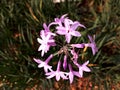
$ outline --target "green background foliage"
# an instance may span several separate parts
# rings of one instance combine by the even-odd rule
[[[115,87],[116,90],[120,88],[117,85],[120,81],[120,0],[80,0],[76,1],[72,0],[71,1],[67,0],[63,3],[59,3],[55,4],[50,0],[1,0],[0,3],[0,90],[22,90],[34,88],[44,90],[52,89],[54,90],[56,83],[54,79],[48,80],[45,78],[44,73],[42,69],[38,69],[37,64],[33,61],[33,57],[41,58],[40,56],[40,52],[37,51],[39,45],[37,42],[36,38],[39,37],[39,31],[44,28],[42,26],[44,22],[48,24],[49,23],[54,20],[55,17],[59,17],[62,15],[67,13],[70,19],[79,21],[87,27],[85,30],[80,29],[83,36],[83,38],[76,39],[75,43],[81,41],[87,42],[85,38],[89,34],[91,35],[96,34],[96,43],[99,50],[94,57],[89,49],[85,53],[85,57],[90,60],[90,63],[94,65],[91,66],[92,72],[84,77],[90,77],[92,84],[92,89],[94,90],[95,86],[99,88],[103,87],[103,90],[112,90],[112,86],[116,85]],[[61,90],[65,89],[70,90],[64,85],[67,84],[70,86],[68,81],[60,81]],[[74,83],[78,83],[76,77]]]

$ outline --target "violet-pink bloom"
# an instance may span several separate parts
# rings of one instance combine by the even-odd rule
[[[88,36],[88,37],[90,41],[91,42],[84,45],[87,47],[91,47],[93,55],[95,55],[96,52],[98,52],[98,49],[94,40],[95,40],[95,34],[93,38],[89,35]]]
[[[61,62],[59,60],[56,71],[52,71],[47,73],[46,72],[47,78],[48,79],[55,77],[56,77],[56,80],[59,81],[61,79],[59,78],[67,79],[67,75],[66,77],[65,72],[60,71]]]
[[[72,36],[80,37],[81,35],[78,31],[74,31],[79,27],[77,26],[81,26],[82,25],[78,22],[77,21],[73,22],[73,23],[72,25],[70,21],[68,20],[70,19],[65,19],[64,22],[64,26],[58,26],[56,27],[57,31],[57,33],[61,35],[65,35],[65,36],[67,43],[71,43],[70,42]]]
[[[44,36],[51,35],[49,39],[50,39],[50,40],[54,38],[55,35],[56,37],[56,34],[51,32],[49,29],[49,25],[48,27],[45,22],[43,25],[44,30],[41,30],[40,36],[43,37]],[[48,42],[49,46],[55,46],[56,45],[55,42]],[[44,31],[44,35],[43,33]]]
[[[80,76],[79,72],[75,71],[74,72],[70,63],[69,66],[69,72],[65,74],[67,75],[69,80],[70,80],[70,83],[72,83],[74,78],[74,75],[78,77],[80,77]]]
[[[43,67],[45,72],[46,72],[47,74],[48,70],[52,71],[51,67],[52,69],[52,66],[48,65],[49,62],[53,57],[52,53],[45,61],[41,61],[43,60],[33,58],[36,63],[38,63],[38,68],[42,68]]]
[[[46,54],[48,50],[49,50],[50,46],[54,46],[55,44],[55,42],[53,38],[51,38],[51,34],[46,35],[46,34],[43,29],[41,32],[41,39],[39,38],[37,38],[37,41],[41,44],[39,48],[38,47],[38,51],[42,51],[41,54],[41,56],[43,56],[45,52]]]
[[[63,67],[65,71],[67,67],[67,55],[64,56]]]
[[[76,64],[79,69],[79,73],[82,78],[83,76],[83,71],[87,72],[91,72],[91,71],[87,66],[89,62],[90,61],[86,61],[84,64],[80,65],[76,62],[75,64]]]

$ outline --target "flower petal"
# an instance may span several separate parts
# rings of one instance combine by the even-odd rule
[[[68,79],[67,76],[66,77],[64,72],[60,72],[60,76],[64,79]]]
[[[83,71],[80,67],[79,69],[79,73],[82,78],[83,76]]]
[[[40,44],[44,42],[39,38],[37,38],[37,40]]]
[[[73,74],[78,77],[81,77],[79,73],[80,72],[74,71],[73,70]]]
[[[60,79],[60,77],[59,73],[56,72],[56,80],[59,81]]]
[[[43,62],[44,61],[42,61],[39,59],[37,59],[33,58],[34,61],[39,64]]]
[[[73,81],[74,76],[72,72],[70,72],[69,77],[70,83],[74,82]]]
[[[66,70],[67,66],[67,56],[65,54],[64,58],[63,65],[64,70]]]
[[[84,66],[88,65],[89,61],[89,60],[85,62],[82,66]]]
[[[54,74],[50,74],[52,75],[45,77],[48,79],[52,78],[56,75]]]
[[[72,47],[81,48],[85,47],[84,46],[84,44],[71,44]]]
[[[81,24],[77,21],[75,21],[71,27],[72,30],[76,30],[78,27],[79,26],[85,28],[85,26]]]
[[[78,37],[82,36],[81,35],[78,31],[73,31],[72,30],[71,35]]]
[[[45,65],[45,63],[43,61],[42,63],[38,65],[38,68],[44,67]]]
[[[67,34],[65,35],[67,43],[70,43],[71,37],[71,35],[69,34]]]
[[[86,66],[82,67],[85,69],[82,69],[86,72],[91,72],[91,70]]]

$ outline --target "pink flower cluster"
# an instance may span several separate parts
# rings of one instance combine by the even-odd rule
[[[74,76],[81,77],[83,77],[83,72],[91,72],[90,68],[87,66],[89,62],[89,60],[86,61],[82,64],[80,64],[80,60],[79,54],[80,54],[79,50],[82,49],[84,49],[86,47],[90,47],[92,50],[93,55],[95,55],[95,54],[98,50],[95,43],[94,38],[95,40],[95,35],[93,38],[89,35],[88,34],[89,43],[70,43],[73,36],[74,37],[80,38],[81,37],[81,33],[78,31],[77,30],[78,27],[83,28],[85,28],[85,26],[81,24],[81,23],[77,21],[73,21],[67,17],[67,13],[59,18],[55,18],[54,20],[55,21],[51,23],[47,26],[44,22],[43,26],[44,30],[41,30],[40,33],[40,38],[37,38],[37,40],[40,45],[40,48],[39,46],[38,51],[41,51],[41,56],[43,57],[49,50],[50,52],[50,48],[55,47],[59,48],[59,50],[54,53],[51,54],[46,60],[42,60],[34,58],[34,60],[37,64],[38,62],[38,68],[44,68],[45,74],[47,79],[49,79],[55,77],[58,82],[60,79],[61,78],[67,80],[69,79],[70,83],[72,83],[74,78]],[[56,68],[56,70],[52,69],[55,67],[49,64],[52,59],[55,57],[59,58],[55,61],[58,61]],[[62,46],[59,45],[59,43],[57,43],[61,38],[61,37],[66,39],[62,39]],[[50,30],[53,25],[55,28],[55,29],[52,33]],[[60,39],[58,39],[59,37]]]

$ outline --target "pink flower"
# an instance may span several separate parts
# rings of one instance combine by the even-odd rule
[[[72,37],[73,36],[80,37],[81,35],[78,31],[74,31],[76,30],[78,26],[80,26],[84,27],[84,26],[80,24],[80,23],[76,21],[72,23],[73,22],[69,20],[71,19],[65,19],[64,22],[64,26],[58,26],[56,27],[57,31],[57,33],[61,35],[65,35],[65,36],[67,43],[70,43],[70,41]]]
[[[77,32],[78,27],[85,28],[85,26],[81,24],[81,23],[77,21],[73,21],[67,17],[67,14],[65,14],[60,17],[60,18],[55,18],[53,22],[48,25],[45,23],[43,23],[43,30],[40,31],[40,36],[37,40],[40,45],[38,49],[38,51],[41,51],[41,56],[44,56],[45,53],[49,54],[52,53],[45,61],[43,61],[39,59],[33,58],[36,63],[38,63],[38,68],[44,68],[45,74],[47,79],[55,78],[58,82],[61,78],[64,79],[69,80],[70,83],[72,83],[74,79],[75,76],[80,77],[80,78],[83,77],[83,73],[86,72],[91,72],[90,68],[87,66],[89,62],[89,61],[84,62],[86,63],[80,64],[79,63],[78,59],[81,58],[81,53],[79,56],[79,54],[81,51],[81,49],[85,49],[83,51],[87,50],[86,49],[86,47],[90,47],[92,50],[93,56],[98,50],[95,43],[95,37],[92,38],[92,37],[88,35],[89,41],[91,42],[87,43],[76,43],[76,42],[72,44],[70,43],[73,36],[74,37],[80,38],[81,34],[78,30]],[[57,61],[58,62],[56,66],[53,66],[48,64],[53,57],[54,56],[55,56],[59,57]],[[47,52],[49,51],[51,47],[53,47],[53,49],[52,50],[54,51]],[[52,33],[50,30],[50,28],[55,28],[51,30],[53,31]],[[60,39],[61,34],[64,38],[65,37],[64,39],[62,37]],[[51,68],[57,67],[55,70]],[[56,41],[58,43],[55,43],[55,39]],[[61,42],[62,40],[62,38],[63,40],[63,42]],[[53,26],[53,27],[50,26],[54,25]],[[75,70],[73,69],[76,68]],[[62,64],[62,68],[61,66]],[[55,37],[56,36],[58,37]],[[55,59],[56,61],[56,58]]]
[[[45,72],[46,72],[47,74],[48,70],[52,71],[51,67],[52,69],[52,66],[48,65],[49,62],[53,56],[52,53],[45,61],[39,60],[41,59],[35,59],[34,57],[34,60],[37,64],[38,62],[38,68],[42,68],[43,67]]]
[[[84,45],[87,47],[91,47],[93,55],[95,55],[96,52],[98,52],[98,47],[97,49],[94,39],[95,41],[95,36],[92,38],[89,34],[88,37],[90,41],[91,42]]]
[[[80,76],[79,72],[75,71],[74,72],[70,63],[69,66],[69,73],[66,73],[68,77],[68,78],[70,81],[70,83],[72,83],[74,78],[74,75],[78,77],[80,77]]]
[[[40,34],[41,38],[42,39],[38,38],[37,37],[37,41],[41,44],[39,48],[38,47],[38,51],[42,51],[41,54],[41,56],[43,56],[45,52],[46,54],[48,50],[49,50],[50,46],[54,46],[55,44],[55,42],[53,38],[52,38],[50,33],[49,32],[46,36],[46,32],[43,30],[41,32],[41,36]]]
[[[91,72],[91,71],[87,66],[89,62],[90,61],[85,62],[84,64],[80,65],[76,62],[75,64],[76,64],[79,69],[79,73],[82,78],[83,76],[83,71],[87,72]]]
[[[65,77],[65,72],[60,71],[60,67],[61,63],[59,60],[57,67],[57,70],[55,71],[53,71],[46,73],[47,77],[47,79],[54,78],[52,77],[56,77],[56,80],[59,81],[61,79],[59,78],[67,79],[66,75]]]

